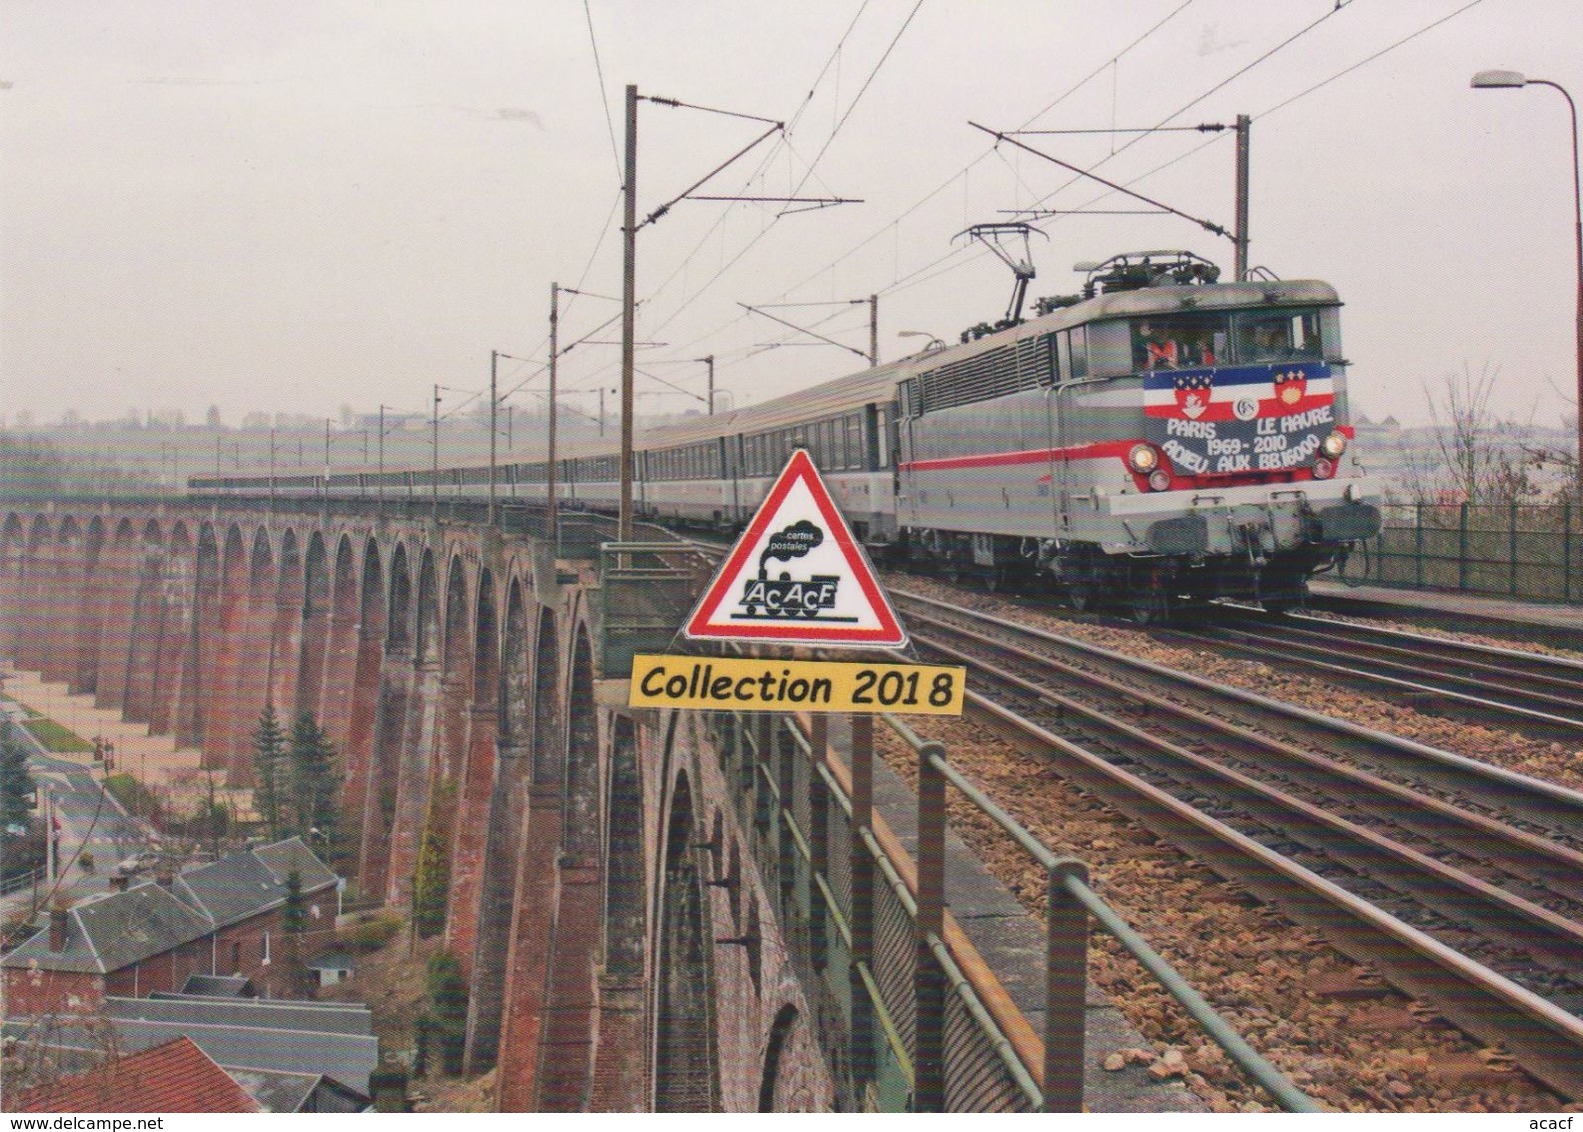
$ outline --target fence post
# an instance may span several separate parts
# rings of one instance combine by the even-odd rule
[[[1572,509],[1571,502],[1563,503],[1563,584],[1564,600],[1570,602],[1572,598]]]
[[[1046,999],[1043,1112],[1080,1112],[1083,1108],[1085,1055],[1088,923],[1088,910],[1067,888],[1066,879],[1073,876],[1087,885],[1088,873],[1085,862],[1073,857],[1061,857],[1051,863],[1047,873],[1047,918]]]
[[[818,767],[825,763],[828,749],[828,715],[814,712],[810,730],[809,808],[810,826],[808,833],[811,854],[809,894],[810,938],[810,959],[815,971],[824,971],[828,961],[828,910],[823,890],[815,878],[829,878],[829,815],[830,797],[823,778],[818,772]]]
[[[864,1086],[874,1079],[874,1015],[860,967],[872,967],[874,862],[865,837],[872,823],[873,715],[853,713],[850,717],[851,829],[849,856],[851,963],[849,973],[852,1008],[852,1069],[855,1093],[861,1098]]]
[[[1459,519],[1458,589],[1464,591],[1468,589],[1468,541],[1469,503],[1465,501],[1460,504]]]
[[[1516,597],[1518,593],[1518,537],[1517,532],[1518,510],[1517,502],[1513,500],[1509,505],[1509,596]]]
[[[1423,545],[1424,539],[1424,532],[1423,521],[1424,517],[1423,504],[1420,502],[1415,505],[1415,580],[1416,587],[1422,589],[1424,585]]]
[[[929,940],[943,938],[945,887],[946,780],[932,760],[944,757],[944,748],[938,743],[923,743],[918,752],[917,869],[917,909],[915,929],[914,1000],[915,1004],[914,1067],[914,1112],[944,1112],[945,1100],[944,1028],[946,980]]]

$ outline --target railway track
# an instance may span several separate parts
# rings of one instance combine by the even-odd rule
[[[1384,736],[1269,701],[1049,634],[893,590],[921,646],[975,669],[974,711],[1024,749],[1037,749],[1063,775],[1307,926],[1319,928],[1336,946],[1483,1041],[1504,1043],[1531,1074],[1571,1098],[1583,1096],[1583,868],[1583,795]],[[1300,741],[1272,726],[1286,710]]]
[[[1223,620],[1185,630],[1156,629],[1159,639],[1212,648],[1287,668],[1296,665],[1330,679],[1385,696],[1421,710],[1567,743],[1583,743],[1583,662],[1404,631],[1291,614],[1274,616],[1228,607],[1222,610]]]

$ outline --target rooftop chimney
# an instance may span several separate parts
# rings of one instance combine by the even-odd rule
[[[62,904],[57,904],[51,908],[49,915],[49,951],[54,952],[62,952],[66,949],[69,911],[69,906]]]
[[[126,892],[129,888],[130,877],[124,873],[113,873],[109,879],[109,886],[112,891],[117,892]]]

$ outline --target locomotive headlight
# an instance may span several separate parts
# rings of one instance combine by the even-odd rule
[[[1140,474],[1147,474],[1158,468],[1159,458],[1157,451],[1151,445],[1139,443],[1133,446],[1128,453],[1128,463],[1133,470]]]
[[[1331,478],[1334,474],[1335,466],[1331,460],[1321,457],[1315,460],[1312,472],[1314,478],[1322,480]]]
[[[1321,444],[1321,452],[1332,460],[1338,460],[1347,449],[1347,437],[1338,431],[1330,433]]]
[[[1157,469],[1150,474],[1148,482],[1151,489],[1157,491],[1166,491],[1171,485],[1171,475],[1163,469]]]

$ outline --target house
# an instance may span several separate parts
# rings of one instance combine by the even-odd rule
[[[10,1016],[92,1013],[110,996],[142,998],[156,991],[178,992],[193,975],[248,979],[263,995],[286,996],[296,991],[295,974],[280,962],[285,944],[312,948],[332,934],[338,906],[338,878],[296,837],[275,844],[256,848],[150,882],[91,897],[71,907],[51,909],[47,926],[0,960]],[[297,874],[307,924],[302,940],[286,941],[282,923],[291,874]]]
[[[256,1113],[266,1110],[257,1100],[187,1037],[178,1037],[138,1052],[111,1060],[99,1066],[7,1095],[5,1109],[12,1113]]]
[[[323,987],[333,985],[351,977],[354,971],[354,963],[352,957],[347,953],[338,949],[331,949],[306,962],[307,969],[318,976],[318,986]]]
[[[9,1048],[25,1050],[34,1060],[62,1067],[85,1067],[102,1058],[103,1050],[141,1051],[162,1047],[178,1036],[187,1039],[252,1093],[267,1111],[357,1112],[367,1107],[370,1078],[379,1066],[379,1049],[368,1007],[352,1004],[161,993],[151,998],[106,997],[95,1014],[27,1019],[7,1017],[1,1031]]]

